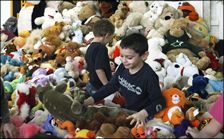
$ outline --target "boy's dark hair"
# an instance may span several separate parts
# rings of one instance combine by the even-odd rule
[[[127,36],[123,39],[121,41],[120,46],[121,48],[125,48],[125,49],[127,48],[132,49],[141,56],[142,55],[147,51],[148,51],[148,43],[146,37],[139,33],[135,33],[131,34]]]
[[[107,34],[111,35],[114,34],[115,30],[115,27],[114,26],[109,20],[105,19],[101,19],[97,21],[96,22],[93,27],[93,32],[94,36],[100,37],[101,36],[105,36]]]

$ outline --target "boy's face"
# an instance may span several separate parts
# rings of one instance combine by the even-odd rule
[[[142,65],[143,60],[142,56],[141,56],[132,49],[126,48],[125,49],[121,49],[120,51],[121,55],[121,60],[123,64],[126,69],[134,69],[140,65],[141,63]]]

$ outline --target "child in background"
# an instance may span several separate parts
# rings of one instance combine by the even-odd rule
[[[95,92],[108,83],[112,76],[112,70],[111,72],[110,62],[108,54],[108,49],[106,48],[106,44],[112,40],[114,34],[115,28],[114,26],[109,20],[105,19],[101,19],[94,24],[93,30],[94,38],[89,46],[85,55],[85,59],[87,63],[87,69],[89,72],[89,78],[90,78],[89,82],[86,87],[87,92],[90,96],[94,94]],[[113,104],[112,99],[114,98],[110,97],[110,101],[104,103],[111,103],[107,105],[119,106],[120,105]],[[117,91],[116,95],[120,94]],[[107,101],[107,100],[108,99],[104,100]]]
[[[121,90],[121,94],[125,99],[125,103],[124,108],[130,109],[138,112],[126,118],[132,119],[130,124],[136,122],[135,126],[138,126],[140,124],[144,124],[145,120],[153,118],[154,115],[165,107],[165,99],[162,94],[159,86],[159,82],[158,77],[149,65],[144,62],[148,55],[148,45],[147,40],[142,34],[134,33],[121,40],[121,49],[120,51],[122,64],[118,68],[115,74],[109,82],[108,84],[107,84],[90,97],[85,100],[84,103],[86,106],[91,105],[95,102],[104,98],[108,96],[119,89]]]

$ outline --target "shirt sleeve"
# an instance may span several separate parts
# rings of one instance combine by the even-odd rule
[[[210,107],[209,112],[213,117],[214,118],[222,125],[223,125],[223,94],[221,95],[220,96],[214,104]]]
[[[147,92],[149,92],[148,99],[149,103],[150,101],[150,105],[148,105],[145,109],[147,112],[149,117],[152,117],[161,110],[165,108],[166,104],[165,98],[163,96],[159,85],[159,81],[157,76],[156,75],[152,75],[150,81],[149,80],[148,85]]]
[[[92,95],[94,96],[92,96],[95,102],[101,100],[110,95],[119,90],[120,85],[118,80],[119,70],[120,72],[119,68],[120,69],[119,67],[115,74],[112,78],[106,85],[101,88],[95,93]]]

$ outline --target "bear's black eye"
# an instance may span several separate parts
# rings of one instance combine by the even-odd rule
[[[178,68],[181,67],[177,64],[176,63],[174,67],[176,68]]]

